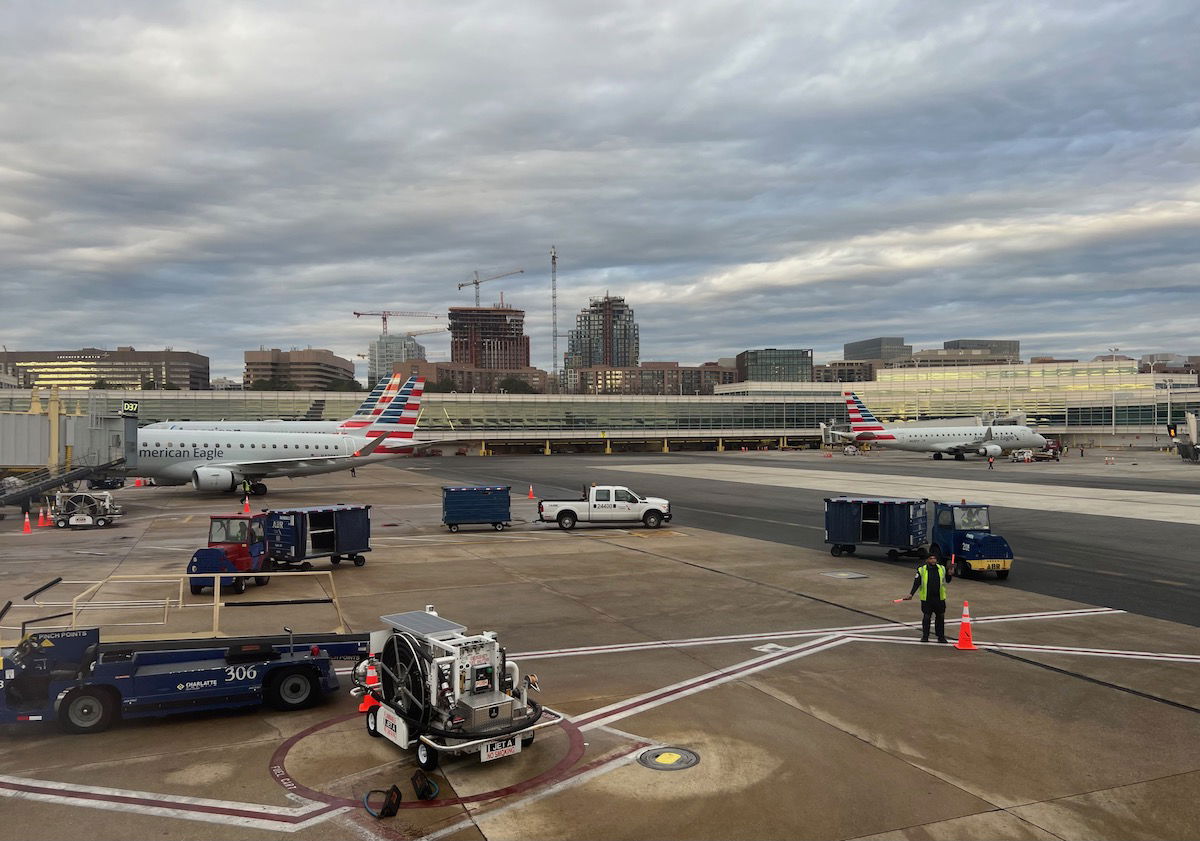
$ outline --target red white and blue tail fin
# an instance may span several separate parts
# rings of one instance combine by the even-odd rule
[[[881,438],[886,437],[878,434],[886,431],[886,427],[882,425],[856,394],[852,392],[844,392],[852,432],[858,439]],[[859,433],[870,433],[864,436]]]
[[[393,374],[391,377],[381,380],[356,411],[354,415],[339,425],[339,431],[357,429],[369,426],[378,419],[391,404],[398,401],[406,403],[417,379],[413,377],[405,378],[404,374]]]
[[[425,381],[425,377],[411,377],[398,392],[385,403],[380,399],[378,415],[365,424],[367,428],[361,431],[371,438],[382,437],[388,438],[387,442],[377,447],[375,452],[381,454],[400,454],[412,452],[413,440],[419,415]]]

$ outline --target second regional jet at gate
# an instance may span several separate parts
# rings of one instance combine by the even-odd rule
[[[934,459],[941,459],[945,454],[953,455],[956,460],[964,460],[967,453],[995,457],[1014,449],[1026,448],[1043,449],[1046,444],[1046,439],[1028,427],[1011,425],[991,426],[883,426],[854,392],[844,392],[851,425],[851,433],[828,430],[833,435],[850,441],[868,442],[873,446],[918,452],[931,452]]]

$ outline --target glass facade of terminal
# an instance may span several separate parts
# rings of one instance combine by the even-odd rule
[[[937,418],[1023,418],[1028,424],[1051,434],[1164,433],[1168,421],[1183,424],[1186,412],[1200,413],[1200,392],[1194,376],[1137,373],[1134,363],[1094,363],[881,370],[878,381],[849,384],[803,383],[738,383],[720,387],[716,396],[546,395],[426,393],[418,425],[422,430],[482,437],[497,432],[538,434],[557,431],[662,435],[710,431],[731,434],[750,431],[779,435],[816,435],[820,423],[845,423],[847,418],[842,390],[855,390],[882,421],[930,421]],[[332,392],[113,391],[65,392],[61,398],[66,412],[117,414],[124,400],[139,400],[141,421],[181,420],[347,418],[356,410],[362,395]],[[28,389],[0,390],[0,411],[28,411],[30,398]],[[39,392],[43,406],[48,391]]]

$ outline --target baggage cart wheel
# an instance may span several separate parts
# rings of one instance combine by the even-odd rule
[[[332,555],[330,559],[331,564],[335,566],[339,566],[343,558],[339,555]]]
[[[96,519],[95,524],[98,527],[102,528],[106,527],[110,524],[110,520],[105,517],[100,517]]]
[[[309,562],[305,561],[300,566],[300,571],[310,571],[313,569],[313,565]]]
[[[491,524],[496,531],[502,531],[504,528],[504,524],[499,522]]]
[[[192,595],[201,595],[204,588],[203,585],[195,583],[190,583],[190,591]]]
[[[246,588],[246,581],[244,577],[238,576],[233,578],[231,589],[234,594],[241,594],[245,592]]]
[[[452,533],[457,533],[459,530],[459,526],[456,524],[448,524],[448,530]]]
[[[431,748],[422,741],[418,740],[416,748],[416,754],[417,762],[420,768],[425,771],[434,771],[438,766],[440,757],[439,752]]]
[[[354,565],[357,567],[361,567],[365,565],[366,561],[365,556],[361,555],[356,555],[353,560]]]
[[[266,702],[275,709],[286,711],[300,709],[308,706],[316,700],[318,693],[316,683],[312,674],[309,670],[301,668],[282,669],[270,682],[266,691]]]
[[[63,529],[67,528],[69,524],[69,519],[61,517],[55,520],[55,524],[56,528]]]
[[[997,572],[997,578],[1000,580],[1006,580],[1009,576],[1010,570],[1001,570]]]
[[[255,584],[258,586],[267,586],[270,581],[270,576],[256,576],[254,579]]]
[[[521,742],[522,748],[526,748],[533,744],[535,740],[536,732],[532,732],[521,737]]]
[[[843,545],[843,551],[847,554],[854,554],[856,550],[856,545]]]
[[[887,556],[889,561],[894,562],[899,559],[899,554],[897,550],[893,549],[888,549]]]
[[[110,726],[116,711],[116,702],[109,691],[99,688],[87,688],[81,687],[70,691],[63,700],[59,712],[58,721],[61,729],[68,733],[81,734],[102,732]]]
[[[830,551],[831,555],[837,557],[842,554],[842,549],[841,545],[837,544],[832,544]]]
[[[365,721],[367,732],[374,737],[382,737],[382,733],[378,729],[377,716],[379,707],[373,707],[366,712]]]

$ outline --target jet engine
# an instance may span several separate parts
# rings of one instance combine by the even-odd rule
[[[198,491],[229,491],[234,489],[240,479],[230,471],[225,469],[204,467],[195,469],[192,474],[191,483],[194,489]]]
[[[978,454],[982,456],[995,457],[999,457],[1002,453],[1002,447],[995,444],[988,444],[981,447],[977,450]]]

